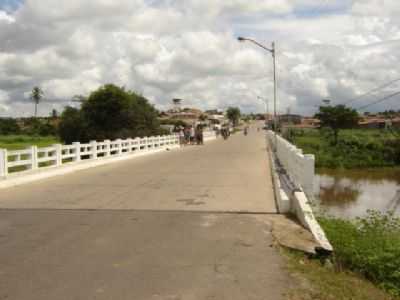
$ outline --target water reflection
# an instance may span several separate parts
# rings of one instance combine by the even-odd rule
[[[316,186],[319,187],[316,192],[316,197],[319,201],[320,207],[329,213],[339,217],[352,218],[365,215],[368,209],[378,210],[384,212],[391,210],[395,211],[396,214],[400,216],[400,169],[375,169],[373,170],[319,170],[316,179]]]

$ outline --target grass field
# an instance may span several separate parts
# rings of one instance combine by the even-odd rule
[[[10,150],[18,150],[27,148],[33,145],[40,147],[46,147],[59,142],[58,138],[54,136],[42,137],[38,136],[16,135],[0,135],[0,148]]]
[[[350,130],[341,130],[339,134],[339,139],[337,145],[334,145],[332,136],[330,132],[325,130],[293,130],[291,135],[288,138],[297,146],[302,149],[304,153],[316,155],[316,167],[333,168],[360,168],[383,167],[391,167],[400,165],[400,134],[395,132],[386,130],[362,129],[352,129]]]

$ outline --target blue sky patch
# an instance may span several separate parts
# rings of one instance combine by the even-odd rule
[[[341,14],[347,13],[348,11],[351,7],[351,1],[349,0],[343,0],[339,1],[336,1],[333,5],[332,3],[326,4],[325,4],[321,2],[321,4],[313,8],[307,7],[300,7],[298,8],[293,12],[295,16],[303,18],[306,18],[319,17],[324,15]]]
[[[0,9],[3,10],[8,11],[12,11],[16,9],[23,1],[24,0],[0,0]]]

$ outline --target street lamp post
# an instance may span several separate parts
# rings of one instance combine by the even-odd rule
[[[267,118],[269,114],[269,106],[268,99],[266,98],[262,98],[264,97],[257,96],[257,98],[263,102],[265,107],[265,111],[266,117]],[[267,122],[267,119],[266,120]]]
[[[238,41],[242,42],[247,41],[251,42],[256,45],[271,53],[272,54],[273,62],[273,69],[274,89],[274,130],[276,136],[277,126],[277,94],[276,65],[276,53],[275,44],[276,43],[272,42],[272,46],[273,47],[269,48],[261,44],[253,39],[242,37],[238,37]]]

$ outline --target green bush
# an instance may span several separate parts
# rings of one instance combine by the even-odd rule
[[[400,296],[400,219],[396,217],[391,213],[384,214],[379,212],[372,211],[368,211],[368,215],[363,218],[359,218],[354,221],[345,220],[329,217],[323,217],[319,220],[334,248],[334,257],[336,266],[341,269],[346,268],[358,272],[394,295]]]
[[[24,120],[24,127],[21,131],[22,134],[34,136],[52,136],[57,135],[57,128],[53,125],[50,123],[48,119],[30,118]]]
[[[0,135],[7,135],[14,134],[18,134],[20,133],[20,129],[18,125],[16,120],[11,118],[0,118]]]

